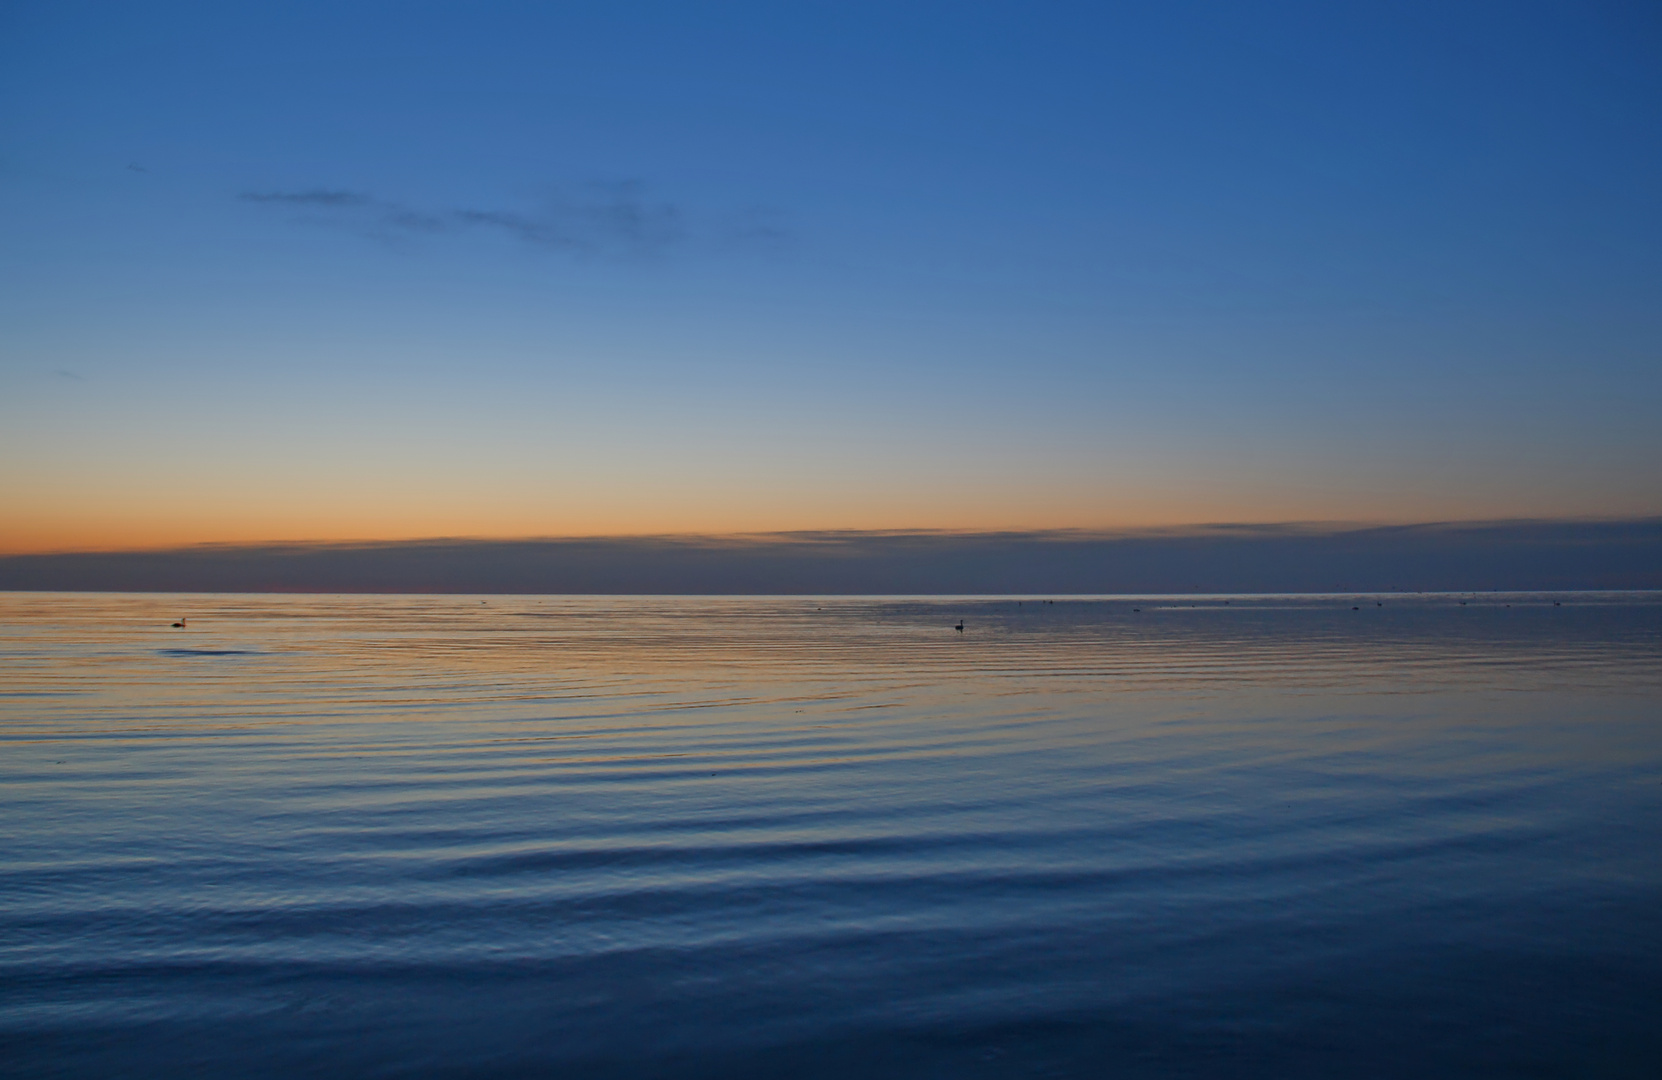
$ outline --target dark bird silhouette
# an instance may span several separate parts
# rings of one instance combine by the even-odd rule
[[[180,620],[171,624],[172,628],[185,628],[187,620],[182,616]]]
[[[962,633],[964,632],[964,623],[961,619],[956,625],[955,628],[957,632]]]

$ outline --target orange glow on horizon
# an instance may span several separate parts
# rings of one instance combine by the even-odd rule
[[[685,496],[680,499],[591,500],[562,507],[505,505],[493,500],[453,499],[445,506],[391,500],[344,505],[342,500],[319,500],[309,505],[251,498],[208,505],[182,495],[170,500],[92,499],[78,505],[13,503],[0,527],[0,554],[164,549],[213,544],[394,542],[441,538],[484,540],[666,535],[736,535],[828,530],[973,532],[1055,530],[1121,531],[1231,523],[1343,522],[1359,526],[1535,517],[1640,517],[1656,513],[1647,506],[1573,508],[1570,513],[1544,514],[1537,507],[1456,500],[1411,499],[1323,500],[1266,499],[1246,493],[1202,499],[1147,493],[1068,499],[1040,489],[996,499],[816,498],[809,494],[750,503]]]

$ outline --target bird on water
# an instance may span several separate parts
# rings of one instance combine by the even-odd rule
[[[955,626],[955,630],[960,633],[964,633],[964,623],[961,619]]]
[[[187,620],[185,617],[181,617],[180,620],[171,624],[172,628],[185,628]]]

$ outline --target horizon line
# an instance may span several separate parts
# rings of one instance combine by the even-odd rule
[[[1278,521],[1221,521],[1180,524],[1103,527],[1077,526],[1034,528],[832,528],[776,530],[494,535],[456,534],[399,537],[219,540],[127,547],[64,547],[0,550],[0,559],[94,555],[178,554],[240,551],[365,550],[393,547],[433,547],[451,545],[572,544],[590,542],[662,542],[724,546],[793,542],[806,544],[852,539],[998,539],[1094,541],[1271,536],[1323,537],[1357,533],[1451,529],[1515,528],[1519,527],[1662,524],[1662,513],[1638,515],[1572,515],[1459,519],[1455,518],[1406,520],[1385,522],[1343,519],[1297,519]]]

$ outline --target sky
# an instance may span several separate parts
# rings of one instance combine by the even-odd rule
[[[245,542],[737,533],[835,529],[1094,530],[1221,522],[1395,522],[1662,515],[1662,9],[1653,3],[639,4],[92,4],[0,3],[0,554]]]

